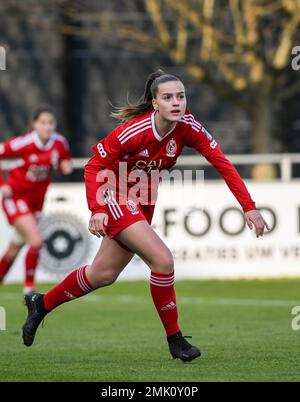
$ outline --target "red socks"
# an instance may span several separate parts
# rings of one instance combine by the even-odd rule
[[[14,261],[15,258],[6,253],[2,258],[0,261],[0,282],[2,282],[5,276],[9,270]]]
[[[163,274],[151,272],[150,287],[153,300],[168,337],[180,331],[178,324],[178,316],[174,286],[174,271],[170,274]],[[87,294],[94,290],[88,280],[85,272],[86,268],[85,266],[72,272],[59,284],[47,293],[44,296],[44,305],[46,310],[49,311],[64,303]]]
[[[84,266],[72,272],[59,284],[44,295],[44,306],[47,311],[51,311],[59,305],[79,297],[86,295],[94,290],[88,280],[85,272],[86,266]]]
[[[30,247],[27,252],[25,260],[25,287],[34,288],[34,277],[38,261],[40,248]],[[2,281],[9,270],[15,259],[15,257],[11,257],[7,252],[0,261],[0,282]]]
[[[152,298],[156,308],[166,332],[167,336],[172,335],[180,331],[178,324],[178,314],[176,302],[176,296],[174,286],[174,271],[169,274],[164,274],[151,272],[150,283],[150,287]]]
[[[30,247],[27,252],[25,260],[25,287],[31,288],[35,288],[34,279],[35,273],[38,262],[39,256],[40,248],[32,247]]]

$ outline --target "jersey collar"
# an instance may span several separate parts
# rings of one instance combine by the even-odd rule
[[[34,141],[34,143],[37,147],[39,149],[45,151],[50,149],[54,143],[55,141],[55,133],[53,132],[50,137],[47,143],[45,144],[42,143],[36,131],[33,131],[32,133]]]
[[[160,136],[157,131],[155,125],[155,110],[151,115],[151,122],[152,130],[156,139],[159,141],[160,141],[164,140],[167,136],[173,132],[176,127],[176,125],[163,137]]]

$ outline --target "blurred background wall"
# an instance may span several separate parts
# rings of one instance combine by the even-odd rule
[[[182,78],[186,86],[189,106],[198,119],[219,139],[225,153],[278,152],[300,152],[300,72],[291,68],[292,48],[300,43],[300,2],[296,0],[259,1],[169,0],[94,0],[12,1],[0,0],[0,45],[6,49],[6,71],[0,71],[0,137],[1,141],[26,131],[32,114],[37,106],[47,103],[55,107],[59,122],[59,130],[69,138],[73,156],[90,156],[91,145],[107,134],[117,124],[109,115],[111,104],[118,105],[125,103],[128,95],[133,102],[141,95],[147,75],[159,67]]]

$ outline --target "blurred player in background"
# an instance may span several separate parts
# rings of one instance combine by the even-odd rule
[[[47,313],[63,303],[82,296],[98,288],[112,284],[136,253],[151,268],[150,287],[153,301],[166,332],[169,350],[173,358],[179,358],[183,361],[190,361],[200,356],[200,349],[190,344],[182,334],[179,325],[176,298],[174,287],[174,264],[171,252],[160,238],[150,226],[154,210],[156,198],[153,202],[127,197],[126,185],[132,188],[137,182],[129,183],[128,175],[136,171],[146,174],[146,181],[139,183],[141,192],[148,189],[157,190],[158,182],[152,183],[151,173],[169,169],[174,165],[184,146],[192,147],[205,157],[221,174],[243,209],[247,223],[251,230],[255,225],[257,237],[262,236],[267,225],[250,196],[240,176],[228,159],[223,155],[217,142],[194,117],[186,107],[185,89],[183,84],[176,76],[165,74],[160,70],[148,77],[143,98],[136,104],[119,109],[112,115],[122,121],[109,135],[93,147],[94,155],[85,167],[85,180],[88,204],[92,214],[89,224],[89,231],[98,237],[103,236],[100,248],[92,264],[79,268],[72,272],[58,285],[44,295],[37,293],[25,298],[28,309],[28,316],[23,328],[24,345],[30,346],[33,342],[39,324]],[[102,190],[101,177],[108,177],[108,185],[106,190]],[[120,170],[120,162],[127,164],[126,170]]]
[[[7,180],[3,177],[0,168],[0,191],[2,195],[2,207],[10,225],[14,226],[13,234],[8,248],[0,260],[0,285],[24,244],[28,245],[28,250],[25,259],[25,275],[24,294],[29,294],[35,290],[35,284],[34,277],[40,251],[43,241],[38,225],[38,221],[42,208],[47,189],[52,179],[53,170],[58,169],[61,174],[66,175],[72,173],[72,163],[68,144],[65,138],[56,132],[56,118],[52,110],[48,108],[40,108],[34,115],[32,121],[32,132],[19,136],[0,144],[0,158],[12,158],[16,159],[9,170]]]

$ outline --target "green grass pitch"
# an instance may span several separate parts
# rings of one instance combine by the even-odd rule
[[[6,285],[0,288],[0,305],[6,309],[6,330],[0,330],[0,381],[95,381],[99,382],[114,381],[126,382],[137,381],[300,381],[300,332],[292,329],[292,308],[300,303],[300,279],[280,280],[244,281],[177,281],[176,286],[181,326],[184,334],[193,336],[192,342],[201,348],[203,356],[193,362],[185,364],[178,360],[173,360],[169,354],[163,329],[151,300],[148,282],[119,282],[110,287],[100,289],[85,297],[63,305],[46,318],[44,328],[40,328],[34,345],[28,349],[22,345],[21,330],[27,311],[22,303],[21,289],[20,285]],[[50,286],[42,285],[39,290],[46,291]]]

